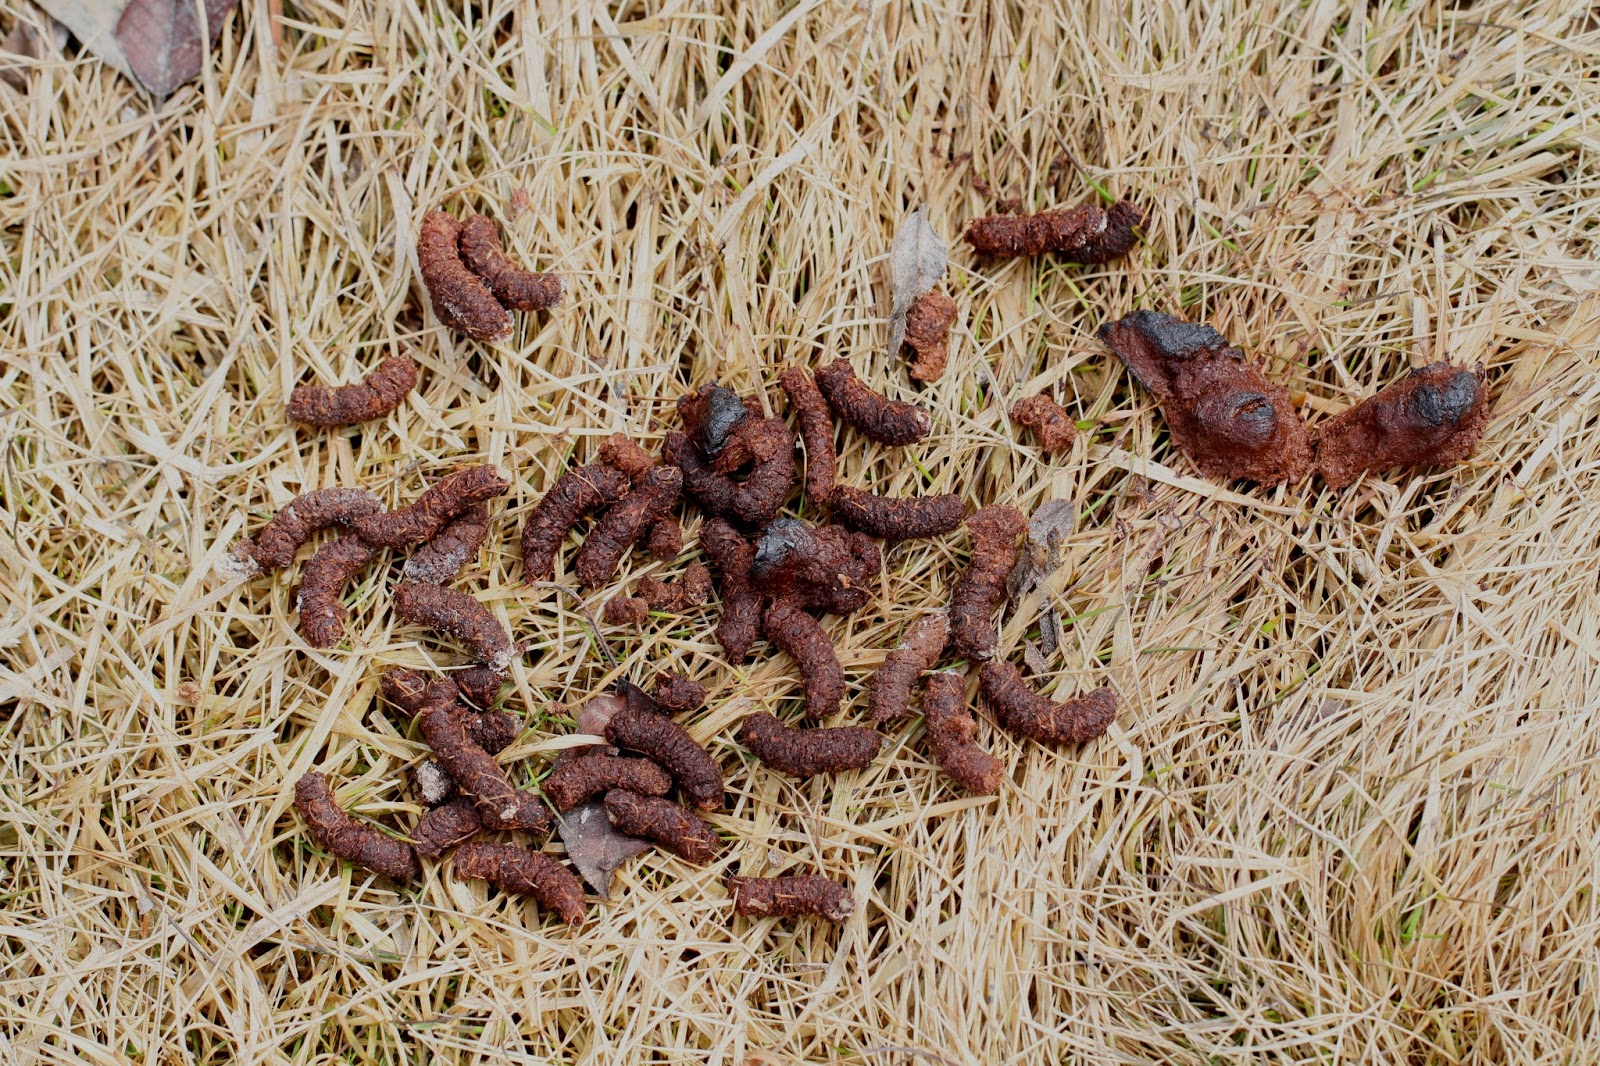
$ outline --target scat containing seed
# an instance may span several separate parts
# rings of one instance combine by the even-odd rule
[[[854,910],[854,899],[846,887],[820,875],[790,875],[770,878],[729,876],[723,880],[732,896],[736,914],[754,917],[791,917],[812,915],[836,922],[846,922]]]
[[[1101,264],[1126,255],[1137,241],[1136,228],[1144,223],[1144,212],[1130,200],[1117,201],[1108,211],[1095,204],[1043,212],[1032,216],[991,216],[973,219],[963,237],[980,254],[998,258],[1006,258],[1054,253],[1070,261],[1082,264]]]

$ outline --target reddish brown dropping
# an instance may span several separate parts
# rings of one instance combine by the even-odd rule
[[[326,428],[348,426],[381,418],[396,409],[417,384],[419,371],[416,362],[407,356],[394,356],[384,361],[359,383],[334,387],[299,385],[292,391],[287,407],[288,418],[295,422]]]
[[[554,575],[556,557],[569,530],[586,514],[620,497],[628,489],[629,477],[622,469],[599,461],[565,473],[534,507],[522,531],[520,547],[526,580],[547,580]]]
[[[338,806],[325,776],[312,771],[302,776],[296,783],[294,804],[316,841],[332,855],[400,882],[411,881],[420,874],[420,866],[411,846],[353,818]]]
[[[964,509],[959,497],[951,494],[922,497],[893,498],[880,496],[851,486],[839,485],[828,502],[833,516],[847,526],[886,540],[895,541],[936,536],[950,532],[962,524]]]
[[[554,769],[543,783],[543,791],[558,813],[566,813],[595,795],[614,789],[624,789],[645,795],[664,796],[671,790],[672,780],[665,770],[648,759],[594,754],[568,761]]]
[[[396,589],[394,601],[396,613],[405,621],[438,630],[468,645],[480,662],[502,672],[508,668],[514,653],[513,645],[505,628],[486,607],[464,592],[454,589],[403,581]]]
[[[963,790],[976,794],[992,794],[997,792],[1004,773],[1004,764],[976,743],[977,726],[975,717],[966,706],[966,680],[961,674],[941,671],[930,676],[926,683],[922,700],[928,742],[936,763]]]
[[[609,625],[624,627],[641,627],[648,621],[651,611],[649,603],[644,598],[626,595],[618,595],[607,600],[602,611],[604,621]]]
[[[993,709],[1001,725],[1013,732],[1045,744],[1077,744],[1102,735],[1116,717],[1117,699],[1109,688],[1102,687],[1074,700],[1059,702],[1050,700],[1035,693],[1015,666],[1002,660],[995,660],[983,665],[979,673],[980,686],[986,700]]]
[[[1002,258],[1055,253],[1070,261],[1085,264],[1101,264],[1124,256],[1137,241],[1136,228],[1144,223],[1144,213],[1131,200],[1116,201],[1109,210],[1092,203],[1073,208],[1048,211],[1030,216],[992,216],[973,219],[963,237],[979,254]]]
[[[998,640],[993,616],[1005,593],[1005,582],[1017,560],[1017,539],[1026,528],[1026,522],[1020,512],[1010,506],[992,505],[977,511],[965,521],[973,542],[969,563],[956,582],[951,599],[951,637],[959,652],[970,659],[983,660],[991,656]]]
[[[343,588],[352,578],[368,566],[376,550],[356,535],[345,534],[319,548],[303,568],[298,596],[299,632],[313,648],[333,647],[343,636],[348,613],[342,601]]]
[[[752,414],[761,418],[759,407],[753,412],[745,401],[735,393],[715,383],[711,383],[681,397],[676,405],[686,431],[704,456],[713,460],[717,458],[732,436]]]
[[[362,518],[383,513],[383,502],[368,490],[338,487],[312,491],[296,498],[279,510],[253,540],[242,546],[241,554],[247,556],[263,569],[284,567],[293,563],[299,548],[317,532],[335,525],[350,527]]]
[[[498,302],[507,309],[534,311],[550,308],[560,302],[564,289],[563,280],[559,275],[533,273],[513,265],[504,253],[496,224],[486,216],[473,214],[461,221],[458,243],[461,259],[468,269],[481,278]]]
[[[429,681],[418,672],[403,668],[386,670],[379,679],[384,698],[409,714],[416,715],[429,706],[440,705],[453,706],[468,737],[490,755],[498,754],[520,735],[523,722],[517,715],[505,711],[473,710],[457,702],[458,695],[465,695],[481,707],[487,707],[493,698],[484,699],[471,670],[457,672],[452,679]]]
[[[793,518],[780,518],[768,525],[757,542],[749,573],[752,586],[767,596],[793,600],[810,609],[821,609],[847,615],[863,608],[870,600],[870,590],[882,571],[881,551],[870,536],[834,525],[812,526]]]
[[[686,796],[700,809],[708,810],[720,807],[723,801],[723,781],[720,769],[709,753],[692,739],[686,730],[671,719],[638,706],[630,699],[627,705],[613,714],[605,727],[605,737],[609,742],[644,755],[670,773],[683,789]]]
[[[474,505],[505,494],[510,488],[510,479],[494,466],[480,465],[458,470],[441,479],[422,493],[411,505],[391,512],[366,516],[356,521],[354,527],[359,535],[373,545],[387,547],[405,547],[430,540],[440,533],[451,520]]]
[[[682,488],[682,473],[673,466],[657,466],[644,473],[631,490],[609,507],[595,524],[579,552],[575,562],[575,569],[581,583],[586,588],[599,587],[609,582],[621,560],[647,532],[650,525],[667,515],[676,503]]]
[[[677,558],[683,551],[683,533],[680,523],[674,518],[669,516],[661,519],[652,524],[647,535],[646,551],[655,558],[662,561],[670,561]]]
[[[690,437],[685,433],[673,431],[666,434],[663,441],[663,454],[666,460],[683,474],[683,489],[700,504],[702,508],[713,515],[729,517],[734,515],[733,502],[740,486],[732,477],[717,473],[702,457]]]
[[[705,704],[707,693],[704,686],[683,674],[672,671],[664,671],[657,674],[652,696],[656,703],[671,713],[687,713],[697,710]]]
[[[458,848],[454,855],[454,870],[459,877],[484,880],[505,892],[532,897],[543,907],[553,911],[570,926],[581,924],[584,918],[583,888],[577,877],[557,861],[537,851],[517,844],[480,841],[471,841]]]
[[[489,519],[487,504],[477,503],[467,508],[444,526],[437,534],[417,548],[407,560],[402,572],[405,580],[427,584],[442,585],[452,580],[468,562],[474,559],[487,536]]]
[[[710,568],[700,563],[694,563],[686,567],[680,580],[684,601],[688,604],[698,606],[709,602],[713,591],[713,585]]]
[[[462,716],[454,703],[439,702],[426,706],[416,718],[424,738],[455,781],[460,792],[474,802],[486,829],[520,829],[536,833],[548,830],[551,824],[549,813],[535,794],[517,790],[493,757],[467,735]]]
[[[649,471],[657,464],[651,455],[638,444],[619,432],[611,435],[602,442],[598,451],[598,461],[622,471],[632,482]]]
[[[948,366],[948,333],[957,316],[957,305],[953,299],[941,292],[931,291],[917,298],[908,309],[902,344],[916,357],[909,371],[913,379],[929,383],[939,381]]]
[[[723,880],[733,899],[736,914],[754,917],[791,917],[812,915],[836,922],[848,921],[854,909],[854,898],[845,886],[819,875],[792,875],[772,878],[728,876]]]
[[[834,649],[816,619],[791,601],[779,601],[767,609],[763,617],[763,632],[776,645],[794,658],[801,672],[805,696],[805,712],[808,718],[820,719],[837,711],[845,693],[845,676]]]
[[[498,701],[500,692],[507,678],[507,672],[490,665],[481,663],[455,672],[452,678],[464,698],[473,705],[482,708],[489,708]]]
[[[606,794],[604,802],[612,824],[619,832],[646,839],[673,852],[691,863],[704,864],[715,858],[722,848],[722,842],[709,824],[669,800],[622,790],[614,790]]]
[[[927,436],[931,429],[931,420],[927,412],[911,404],[887,399],[870,389],[858,380],[849,363],[841,358],[816,371],[815,383],[833,412],[872,439],[888,445],[901,446],[910,444]]]
[[[1076,433],[1076,427],[1063,408],[1047,395],[1040,394],[1022,399],[1015,404],[1010,411],[1011,420],[1029,430],[1042,453],[1049,456],[1070,452]]]
[[[743,663],[760,631],[763,597],[750,586],[750,572],[756,549],[736,530],[722,518],[711,518],[701,528],[701,544],[719,575],[722,604],[722,615],[716,627],[716,637],[731,663]]]
[[[733,514],[751,526],[763,526],[775,517],[787,499],[796,479],[796,471],[793,434],[780,421],[763,419],[764,433],[770,438],[779,441],[779,446],[766,453],[764,458],[758,459],[734,491],[731,503]]]
[[[729,474],[769,461],[780,452],[793,447],[793,438],[782,422],[775,419],[749,417],[729,434],[723,448],[710,465],[716,473]]]
[[[651,611],[670,612],[676,611],[681,605],[683,599],[682,590],[680,586],[652,576],[645,576],[637,582],[635,590],[639,597],[645,601]]]
[[[908,629],[899,645],[888,653],[871,679],[869,701],[869,719],[874,722],[883,722],[903,716],[909,712],[913,692],[923,673],[930,669],[938,659],[949,638],[949,618],[944,612],[924,616]]]
[[[476,836],[483,828],[482,820],[472,800],[461,796],[427,812],[419,819],[411,835],[416,852],[423,857],[434,858]]]
[[[462,227],[446,213],[436,210],[428,213],[423,220],[417,242],[418,266],[435,314],[441,322],[479,341],[498,342],[509,338],[512,332],[512,322],[509,314],[482,280],[463,263],[458,243]]]
[[[1318,471],[1334,490],[1353,483],[1362,475],[1398,467],[1443,466],[1462,462],[1474,453],[1490,418],[1490,401],[1481,366],[1474,370],[1442,362],[1411,371],[1406,377],[1319,426],[1318,438]]]
[[[830,775],[867,766],[878,754],[882,740],[877,731],[867,727],[797,728],[786,726],[777,718],[765,712],[757,712],[744,719],[738,738],[765,766],[801,779],[819,775]]]
[[[834,427],[826,402],[810,374],[798,367],[791,367],[783,372],[778,380],[795,414],[805,451],[805,490],[808,501],[813,504],[825,503],[833,491],[837,478],[837,457],[834,440]]]
[[[1285,388],[1269,381],[1214,329],[1146,309],[1100,327],[1098,335],[1157,400],[1174,441],[1207,477],[1217,479],[1246,479],[1266,486],[1301,480],[1313,466],[1310,437]]]

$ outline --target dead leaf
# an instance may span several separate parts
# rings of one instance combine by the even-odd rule
[[[1038,644],[1033,641],[1025,641],[1023,652],[1024,664],[1030,673],[1036,676],[1040,676],[1048,673],[1048,664]]]
[[[626,706],[626,697],[613,693],[606,693],[591,699],[584,706],[577,719],[577,730],[581,733],[594,736],[603,736],[611,717]]]
[[[889,355],[893,356],[899,353],[904,336],[907,313],[915,300],[933,287],[945,272],[948,262],[948,250],[943,240],[926,219],[927,208],[924,204],[909,215],[896,234],[891,245],[892,304],[889,318],[890,328]]]
[[[1049,607],[1040,615],[1041,646],[1046,655],[1054,655],[1060,647],[1061,629],[1060,616],[1054,607]]]
[[[1007,579],[1008,591],[1013,599],[1033,591],[1042,579],[1060,565],[1060,547],[1073,530],[1076,522],[1076,509],[1071,500],[1052,500],[1040,506],[1029,521],[1027,539],[1019,553],[1017,561]]]
[[[197,75],[237,0],[205,0],[203,29],[198,0],[108,0],[38,0],[42,8],[70,29],[88,51],[135,80],[162,102],[178,87]]]
[[[623,863],[649,849],[651,845],[647,841],[620,833],[611,825],[602,800],[596,799],[579,806],[560,817],[560,834],[569,858],[588,884],[603,898],[610,900],[609,889],[615,870]]]

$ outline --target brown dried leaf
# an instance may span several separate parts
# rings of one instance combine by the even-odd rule
[[[576,807],[560,817],[560,834],[570,860],[588,884],[603,898],[610,900],[609,889],[615,870],[623,863],[649,849],[651,845],[648,841],[622,834],[612,826],[602,800],[595,799]]]
[[[1008,593],[1014,599],[1033,591],[1042,579],[1060,565],[1060,547],[1073,530],[1076,522],[1076,508],[1071,500],[1054,500],[1041,505],[1029,520],[1027,539],[1018,554],[1017,562],[1007,580]]]
[[[927,209],[925,205],[918,208],[908,216],[893,239],[891,250],[892,306],[889,318],[890,328],[889,354],[894,357],[899,351],[903,342],[907,314],[914,301],[933,287],[943,275],[948,265],[948,250],[945,243],[926,218]]]
[[[128,0],[124,3],[89,0],[40,0],[40,6],[72,31],[89,51],[124,73],[130,75],[161,101],[174,90],[198,74],[209,50],[194,0]],[[204,29],[214,42],[238,0],[206,0]]]
[[[585,704],[577,719],[577,728],[580,733],[596,736],[603,736],[607,725],[613,715],[626,706],[626,697],[613,693],[607,693],[594,697]]]

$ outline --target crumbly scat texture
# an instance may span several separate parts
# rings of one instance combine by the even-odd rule
[[[1283,387],[1269,380],[1213,330],[1146,309],[1100,327],[1098,336],[1155,396],[1174,442],[1209,479],[1246,479],[1265,486],[1301,480],[1312,468],[1312,449],[1308,430]]]
[[[650,575],[639,579],[635,587],[636,594],[647,604],[651,611],[672,612],[679,609],[683,599],[681,587],[665,580]]]
[[[828,406],[811,375],[801,367],[791,367],[780,375],[779,382],[795,415],[805,453],[804,483],[807,501],[817,504],[824,503],[832,493],[837,480],[837,456],[834,439],[834,428]]]
[[[453,519],[472,506],[505,494],[510,488],[510,479],[495,466],[477,465],[453,472],[426,489],[412,504],[386,513],[367,516],[357,520],[354,525],[356,532],[371,544],[393,548],[406,547],[431,540]]]
[[[526,580],[547,580],[554,575],[556,558],[567,533],[585,514],[617,499],[629,488],[629,477],[624,471],[604,462],[597,462],[567,471],[532,509],[521,534],[520,548]]]
[[[297,598],[299,613],[298,630],[311,647],[326,648],[334,646],[344,635],[348,612],[342,601],[342,591],[349,581],[368,566],[377,550],[356,535],[345,534],[319,548],[301,570],[301,582]]]
[[[953,494],[918,497],[883,497],[849,485],[838,485],[830,498],[829,508],[835,518],[849,527],[889,541],[897,541],[942,535],[960,526],[964,516],[964,508],[959,497]]]
[[[1048,211],[1030,216],[990,216],[973,219],[963,237],[976,252],[998,259],[1054,253],[1069,261],[1084,264],[1100,264],[1125,256],[1137,241],[1136,228],[1144,223],[1144,212],[1131,201],[1124,199],[1105,209],[1096,204]]]
[[[610,821],[619,832],[646,839],[697,865],[709,862],[722,850],[722,843],[715,831],[707,822],[667,799],[618,789],[607,793],[604,802]]]
[[[908,372],[913,379],[926,383],[936,382],[942,377],[948,366],[948,333],[957,316],[957,306],[954,300],[942,292],[930,291],[917,298],[908,309],[902,345],[915,358]]]
[[[396,409],[417,385],[419,370],[414,360],[404,355],[388,358],[358,383],[331,387],[300,385],[293,389],[287,405],[287,415],[291,421],[323,428],[343,427],[381,418]]]
[[[479,341],[494,343],[509,339],[513,326],[511,317],[482,279],[472,272],[463,261],[458,243],[462,227],[448,214],[435,209],[424,217],[417,241],[416,251],[419,270],[436,316],[442,323]]]
[[[808,718],[820,719],[836,712],[845,695],[845,675],[834,648],[816,619],[791,601],[780,600],[767,609],[763,617],[763,633],[775,644],[794,658],[801,672],[805,697],[805,712]]]
[[[834,774],[867,766],[876,758],[881,746],[881,736],[876,730],[861,726],[799,728],[787,726],[767,712],[756,712],[745,718],[739,733],[739,740],[767,767],[797,778]]]
[[[325,776],[311,771],[296,782],[294,805],[315,839],[330,854],[400,882],[412,881],[420,874],[420,865],[411,846],[353,818],[338,806]]]
[[[723,802],[723,780],[720,768],[708,752],[693,740],[685,729],[669,718],[634,705],[631,700],[628,705],[613,713],[605,728],[605,738],[611,743],[646,756],[673,776],[693,804],[703,810],[717,809]]]
[[[464,698],[473,705],[480,708],[488,708],[497,702],[501,690],[507,679],[507,671],[487,664],[480,663],[453,673],[451,678]]]
[[[386,669],[380,676],[380,690],[385,700],[411,715],[416,715],[429,706],[444,703],[453,703],[458,695],[457,685],[450,679],[430,679],[418,671],[401,667]]]
[[[432,858],[473,838],[483,829],[482,820],[473,801],[465,797],[459,797],[425,813],[418,821],[412,832],[413,845],[417,853],[423,857]]]
[[[1473,454],[1489,421],[1491,404],[1481,367],[1472,369],[1441,362],[1411,371],[1407,376],[1321,425],[1317,433],[1318,471],[1332,489],[1344,488],[1367,473],[1376,473],[1398,467],[1445,466],[1462,462]]]
[[[504,254],[496,224],[486,216],[475,214],[465,217],[460,224],[458,247],[461,259],[468,269],[482,280],[496,299],[504,308],[527,311],[543,310],[559,303],[564,293],[564,282],[558,274],[534,273],[514,265]]]
[[[729,474],[768,461],[780,450],[793,447],[793,438],[783,423],[776,419],[750,417],[729,434],[723,448],[711,465],[715,472]]]
[[[923,673],[932,668],[949,640],[950,629],[949,616],[942,611],[922,617],[911,625],[898,645],[888,653],[872,677],[869,696],[869,719],[874,722],[883,722],[901,717],[909,713],[913,693]]]
[[[1070,451],[1077,434],[1076,426],[1064,409],[1049,396],[1040,394],[1022,399],[1011,407],[1010,417],[1013,422],[1028,429],[1041,452],[1048,456],[1062,454]]]
[[[464,728],[469,738],[491,755],[495,755],[513,743],[522,732],[523,722],[519,716],[508,711],[498,710],[472,710],[462,706],[459,710]]]
[[[975,717],[966,705],[966,679],[960,674],[946,671],[933,674],[927,679],[922,698],[926,737],[935,762],[959,787],[970,793],[988,795],[998,791],[1004,772],[1004,763],[976,743],[977,725]]]
[[[632,481],[649,471],[656,465],[654,458],[643,448],[620,431],[609,436],[600,445],[597,456],[598,462],[617,468]]]
[[[650,527],[646,539],[646,551],[653,557],[662,561],[670,561],[676,558],[682,553],[684,545],[682,527],[676,518],[668,516],[655,521]]]
[[[441,763],[434,759],[428,759],[419,764],[412,772],[412,787],[417,800],[425,806],[431,808],[437,807],[455,798],[457,793],[454,781]]]
[[[547,831],[551,825],[550,815],[537,795],[515,789],[495,759],[468,736],[462,716],[454,704],[439,703],[425,707],[416,719],[424,738],[455,781],[459,791],[473,801],[486,828],[501,830],[518,829],[534,832]]]
[[[748,474],[738,483],[732,494],[731,508],[734,515],[751,526],[760,527],[772,521],[788,498],[797,476],[793,433],[778,420],[762,420],[763,433],[780,443],[754,462]]]
[[[363,489],[334,487],[313,491],[299,496],[281,508],[253,540],[246,543],[245,552],[263,569],[281,568],[292,564],[300,547],[317,532],[335,525],[350,527],[363,518],[384,513],[383,502],[375,494]]]
[[[455,875],[468,879],[484,880],[504,892],[532,897],[540,906],[553,911],[570,926],[580,925],[584,918],[584,897],[582,885],[576,876],[559,862],[533,849],[516,844],[471,840],[457,849],[453,857]]]
[[[871,588],[882,572],[881,550],[870,536],[834,525],[813,526],[799,520],[785,517],[771,522],[758,539],[749,572],[751,583],[758,591],[773,598],[790,599],[812,609],[820,609],[848,615],[862,609],[870,600]]]
[[[648,759],[595,754],[568,761],[555,768],[542,784],[543,791],[558,813],[566,813],[591,797],[613,789],[623,789],[643,795],[664,796],[672,789],[672,779],[666,771]]]
[[[708,603],[713,593],[713,581],[710,568],[701,563],[694,563],[686,567],[680,580],[684,601],[688,604],[698,606]]]
[[[816,371],[814,381],[829,407],[841,418],[874,440],[888,445],[903,446],[919,441],[930,432],[932,423],[927,412],[912,404],[887,399],[860,382],[849,363],[841,358]]]
[[[514,653],[513,645],[505,628],[486,607],[463,591],[402,580],[395,592],[394,605],[397,615],[405,621],[426,626],[447,634],[469,646],[478,660],[500,672],[508,668]]]
[[[405,580],[429,584],[442,585],[452,580],[470,560],[474,560],[488,533],[489,518],[487,505],[481,502],[468,507],[444,526],[438,533],[418,547],[406,561],[402,573]]]
[[[716,459],[732,435],[750,416],[749,408],[738,394],[714,382],[681,397],[676,405],[685,431],[706,458]]]
[[[958,578],[951,596],[951,638],[959,653],[975,661],[987,659],[993,654],[998,638],[993,616],[1005,593],[1005,582],[1018,558],[1018,537],[1026,530],[1026,520],[1017,509],[1003,505],[991,505],[976,512],[965,521],[973,542],[969,562]]]
[[[630,490],[606,510],[592,528],[576,558],[574,568],[582,585],[587,588],[597,588],[609,582],[623,558],[646,534],[650,525],[667,515],[676,504],[682,489],[682,473],[674,466],[656,466],[641,475]]]
[[[458,715],[469,738],[492,756],[508,746],[520,735],[523,723],[520,717],[508,711],[476,710],[459,703],[458,696],[466,695],[480,707],[487,707],[489,701],[474,698],[482,695],[473,676],[474,670],[458,671],[452,679],[428,680],[419,672],[403,668],[393,668],[381,674],[380,687],[385,699],[408,714],[417,715],[429,706],[449,706]]]
[[[733,899],[736,914],[753,917],[783,917],[816,916],[835,922],[846,922],[854,910],[854,898],[845,886],[819,875],[790,875],[771,878],[728,876],[724,882]]]
[[[656,703],[671,713],[687,713],[697,710],[705,704],[707,693],[705,686],[680,673],[673,671],[664,671],[657,674],[652,696]]]
[[[602,611],[603,620],[609,625],[636,628],[642,626],[648,621],[651,611],[649,603],[643,598],[624,594],[612,597],[606,601]]]
[[[663,454],[667,462],[679,469],[683,476],[683,489],[706,511],[715,516],[734,517],[734,500],[740,486],[732,477],[715,472],[702,456],[689,436],[683,432],[673,431],[666,434],[663,441]]]
[[[731,524],[720,518],[711,518],[701,528],[701,544],[718,575],[722,602],[722,613],[715,630],[716,638],[723,648],[729,661],[735,664],[745,662],[751,646],[760,634],[763,597],[750,586],[750,571],[756,550]]]
[[[1001,725],[1012,732],[1048,745],[1082,743],[1104,734],[1116,717],[1117,699],[1109,688],[1102,687],[1070,701],[1053,701],[1035,693],[1015,666],[1001,659],[984,664],[979,675],[981,691]]]

